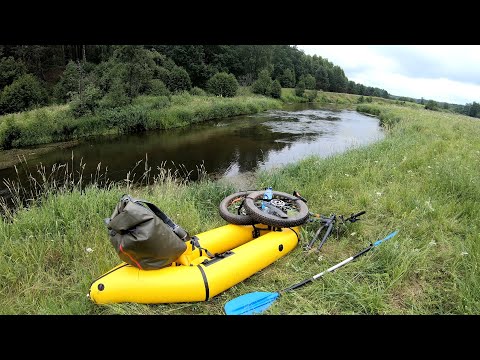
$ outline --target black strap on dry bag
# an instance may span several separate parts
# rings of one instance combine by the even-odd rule
[[[185,242],[189,240],[189,234],[181,227],[177,224],[173,222],[170,218],[155,205],[152,203],[142,199],[134,199],[132,198],[131,200],[137,203],[142,203],[148,206],[155,214],[156,215],[161,218],[164,223],[171,227],[173,231],[179,238]]]

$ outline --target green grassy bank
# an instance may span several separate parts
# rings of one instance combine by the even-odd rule
[[[375,97],[362,98],[358,95],[307,90],[303,97],[296,96],[293,88],[282,88],[280,100],[254,94],[248,87],[242,87],[234,98],[226,98],[207,95],[195,95],[185,92],[168,97],[164,96],[140,96],[134,99],[130,105],[116,108],[97,108],[94,114],[78,118],[74,117],[69,104],[48,106],[24,112],[0,116],[0,169],[19,163],[24,156],[28,158],[32,152],[37,154],[51,151],[57,148],[67,148],[74,145],[90,136],[131,133],[135,133],[157,129],[165,129],[188,126],[192,124],[209,120],[256,113],[281,107],[285,104],[311,102],[331,106],[354,109],[359,102],[368,100],[377,103],[394,103],[394,101]]]
[[[91,281],[120,262],[109,241],[103,219],[110,216],[120,196],[126,192],[155,203],[192,234],[226,224],[218,214],[218,203],[227,195],[237,190],[230,185],[205,179],[189,185],[160,172],[154,186],[132,189],[119,184],[103,189],[93,186],[83,192],[73,189],[57,195],[46,192],[41,204],[8,216],[0,224],[0,313],[7,314],[223,314],[223,306],[228,300],[251,291],[277,291],[320,272],[354,254],[398,228],[398,235],[357,260],[315,282],[282,296],[264,314],[478,314],[480,290],[480,238],[480,182],[478,176],[480,161],[480,122],[474,118],[390,104],[361,104],[359,110],[377,114],[386,125],[387,135],[382,141],[324,159],[311,157],[292,165],[255,174],[258,189],[270,185],[277,190],[291,193],[295,189],[307,198],[310,211],[325,214],[346,214],[366,209],[362,220],[347,226],[327,240],[320,253],[305,252],[302,248],[311,238],[319,225],[314,223],[303,225],[299,246],[277,262],[207,302],[151,305],[132,304],[94,305],[86,297]]]
[[[279,108],[283,102],[270,98],[249,94],[228,98],[193,95],[185,92],[170,97],[162,96],[140,96],[134,99],[131,105],[115,108],[101,108],[96,110],[94,114],[75,118],[70,109],[70,105],[58,105],[45,107],[29,111],[7,115],[0,117],[0,149],[7,149],[79,139],[94,135],[102,135],[122,133],[132,133],[157,129],[165,129],[186,126],[195,123],[218,118],[255,113],[274,108]]]

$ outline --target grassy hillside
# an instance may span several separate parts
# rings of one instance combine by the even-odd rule
[[[300,97],[295,95],[295,89],[291,88],[282,88],[281,95],[281,100],[285,103],[312,102],[328,105],[334,105],[347,108],[354,108],[359,104],[363,103],[368,104],[372,103],[400,105],[415,108],[424,108],[424,106],[416,103],[382,98],[380,97],[356,95],[354,94],[341,93],[321,91],[316,91],[316,96],[311,100],[308,99],[315,94],[315,90],[305,90],[304,96]]]

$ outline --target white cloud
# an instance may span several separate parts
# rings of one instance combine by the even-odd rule
[[[325,58],[344,69],[346,75],[349,79],[367,86],[373,86],[387,90],[390,94],[409,97],[431,99],[452,103],[463,104],[475,101],[480,103],[480,46],[476,45],[469,46],[451,45],[354,45],[296,45],[299,49],[310,55],[316,54]]]

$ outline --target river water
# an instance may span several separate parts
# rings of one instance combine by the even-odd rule
[[[184,128],[149,132],[111,137],[95,137],[68,149],[61,149],[37,156],[33,155],[29,157],[27,163],[16,167],[20,169],[18,176],[13,167],[0,170],[0,196],[8,197],[8,190],[3,180],[25,178],[29,172],[34,176],[40,166],[44,166],[47,172],[56,164],[72,164],[78,173],[82,164],[83,178],[87,180],[99,170],[110,181],[125,180],[130,171],[130,178],[138,177],[145,171],[145,162],[154,175],[158,166],[175,170],[181,175],[188,175],[190,179],[196,180],[199,168],[218,178],[230,178],[250,173],[259,169],[267,169],[293,162],[310,155],[328,156],[350,148],[360,146],[382,139],[384,135],[378,119],[348,110],[326,109],[314,104],[294,104],[279,110],[272,110],[257,114],[215,120]]]

